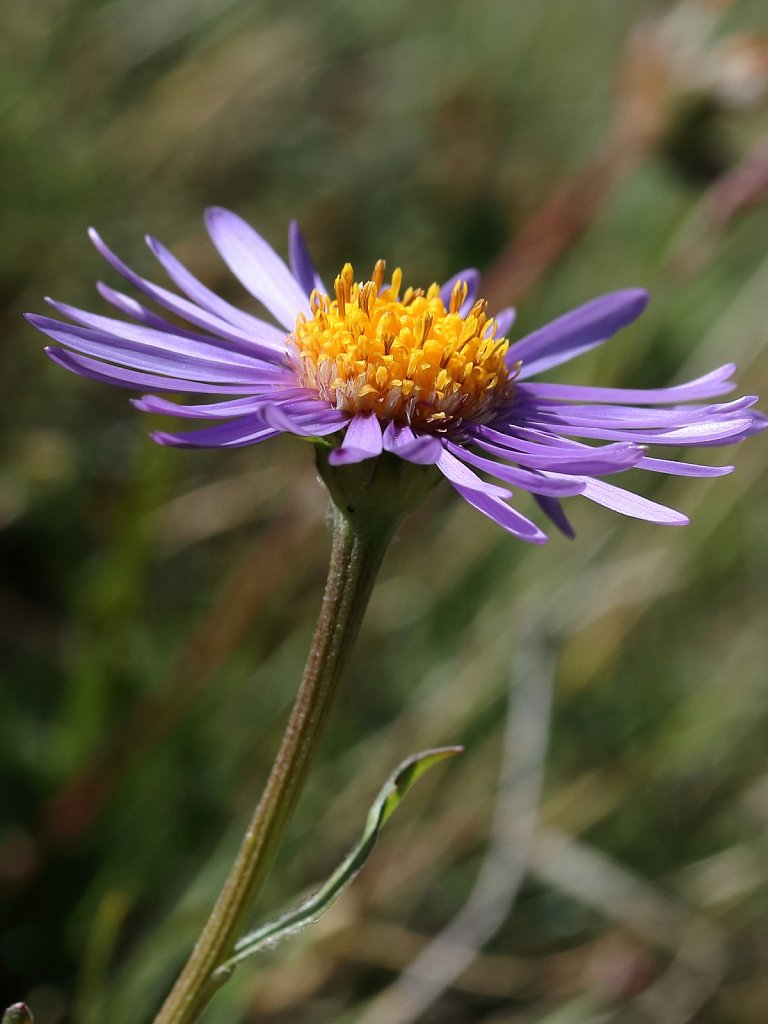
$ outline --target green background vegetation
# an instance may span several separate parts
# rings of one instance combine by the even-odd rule
[[[291,0],[44,0],[4,4],[0,67],[2,377],[0,497],[1,777],[0,854],[2,1004],[28,999],[40,1024],[143,1024],[203,921],[266,772],[300,672],[320,596],[328,549],[326,506],[308,446],[289,438],[232,453],[164,451],[146,440],[151,421],[129,407],[127,394],[70,376],[43,359],[40,338],[19,319],[47,295],[95,308],[94,280],[117,281],[84,237],[91,222],[132,266],[161,280],[141,237],[151,230],[216,290],[249,305],[204,235],[200,212],[210,203],[236,208],[283,254],[288,218],[298,216],[326,280],[348,259],[364,270],[380,255],[422,284],[474,263],[485,270],[492,304],[520,301],[522,331],[615,286],[646,285],[654,300],[639,323],[559,376],[591,383],[654,386],[736,360],[743,391],[768,393],[768,131],[768,40],[763,2],[587,0],[301,3]],[[441,1024],[615,1021],[672,1024],[763,1024],[768,1003],[767,586],[765,441],[756,438],[732,453],[736,474],[711,482],[627,476],[628,484],[693,516],[682,531],[622,519],[579,498],[567,503],[579,536],[534,550],[511,539],[443,487],[405,524],[389,556],[317,767],[259,911],[267,916],[324,877],[359,833],[368,804],[397,761],[421,747],[463,742],[467,753],[423,779],[388,828],[364,873],[323,922],[238,972],[205,1017],[205,1022],[395,1022],[375,1000],[464,904],[486,854],[510,691],[541,732],[553,650],[554,716],[536,838],[509,848],[530,858],[525,884],[478,958],[421,1017]]]

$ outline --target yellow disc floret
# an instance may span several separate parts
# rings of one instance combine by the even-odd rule
[[[426,290],[409,288],[400,296],[402,272],[396,268],[388,285],[384,285],[385,262],[377,261],[369,282],[355,283],[352,265],[346,264],[334,281],[334,298],[314,290],[310,298],[311,318],[300,314],[288,343],[289,356],[301,386],[312,389],[336,408],[352,413],[373,411],[381,420],[391,420],[434,432],[457,426],[462,421],[487,422],[499,405],[511,398],[513,376],[504,361],[509,341],[496,337],[497,323],[486,315],[486,303],[479,299],[464,316],[459,311],[468,296],[465,282],[456,283],[446,309],[436,283]]]

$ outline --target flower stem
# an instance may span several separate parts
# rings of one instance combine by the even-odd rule
[[[216,971],[231,953],[245,926],[257,894],[276,853],[285,828],[299,798],[337,686],[360,626],[377,573],[399,518],[386,522],[378,521],[374,530],[370,519],[340,511],[334,508],[333,542],[330,566],[322,606],[302,680],[279,750],[264,791],[247,830],[230,873],[192,953],[153,1024],[193,1024],[219,987],[229,974]]]

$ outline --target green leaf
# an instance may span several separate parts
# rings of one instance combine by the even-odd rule
[[[319,919],[332,905],[353,880],[371,853],[381,828],[391,816],[406,794],[418,779],[435,764],[462,751],[462,747],[446,747],[423,751],[404,760],[387,780],[370,809],[361,838],[343,861],[318,891],[298,906],[281,915],[277,920],[266,924],[245,936],[236,944],[234,954],[216,972],[230,971],[240,961],[273,945]]]
[[[9,1007],[3,1014],[1,1024],[33,1024],[33,1018],[31,1012],[25,1004],[21,1003],[17,1003]]]

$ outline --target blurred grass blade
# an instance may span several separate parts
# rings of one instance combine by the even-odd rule
[[[9,1007],[3,1014],[1,1024],[33,1024],[33,1017],[28,1007],[22,1003],[18,1003]]]
[[[427,750],[411,756],[402,762],[390,776],[380,791],[368,814],[365,827],[360,839],[336,870],[319,890],[300,905],[245,936],[237,943],[234,954],[219,970],[229,969],[249,956],[269,947],[317,920],[337,899],[353,880],[369,856],[375,844],[380,830],[418,779],[435,764],[462,751],[462,747],[446,747]]]

